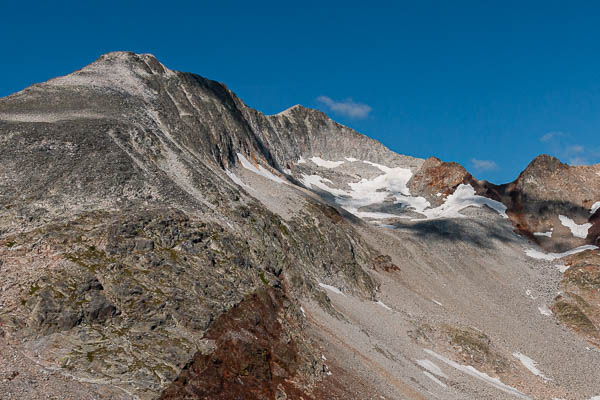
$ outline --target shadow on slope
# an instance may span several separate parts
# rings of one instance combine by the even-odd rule
[[[468,219],[464,219],[441,219],[415,222],[410,224],[405,224],[399,225],[395,228],[400,231],[409,232],[420,240],[431,242],[447,242],[455,244],[462,242],[486,249],[492,249],[496,248],[494,243],[499,241],[505,243],[518,241],[518,238],[508,225],[497,224],[492,221]]]

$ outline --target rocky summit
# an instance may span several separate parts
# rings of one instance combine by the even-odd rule
[[[337,123],[323,113],[297,105],[272,116],[250,108],[225,85],[194,74],[170,70],[150,55],[116,51],[69,75],[35,85],[0,100],[0,398],[11,399],[598,399],[600,388],[600,166],[569,166],[550,156],[540,155],[511,183],[500,185],[478,180],[459,164],[396,154],[378,142]]]

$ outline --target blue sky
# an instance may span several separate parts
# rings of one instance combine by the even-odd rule
[[[169,68],[193,72],[225,83],[251,106],[271,115],[297,103],[323,110],[334,119],[379,140],[396,152],[420,157],[437,156],[443,160],[460,162],[477,177],[498,183],[513,180],[535,155],[547,152],[573,164],[600,162],[600,6],[590,2],[485,1],[311,2],[201,2],[147,2],[38,2],[18,6],[16,1],[3,4],[0,19],[0,97],[27,86],[80,68],[107,51],[124,50],[154,54]]]

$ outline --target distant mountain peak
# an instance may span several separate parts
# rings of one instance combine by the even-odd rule
[[[531,161],[527,168],[548,167],[566,167],[567,165],[561,162],[558,158],[551,156],[547,154],[540,154]]]
[[[326,113],[316,109],[306,107],[300,104],[297,104],[293,106],[286,109],[286,110],[282,111],[274,115],[277,116],[300,117],[302,118],[307,116],[312,115],[316,117],[325,119],[329,119]]]
[[[95,61],[81,70],[84,71],[90,69],[99,69],[108,74],[122,72],[123,67],[133,72],[150,74],[169,75],[174,72],[165,67],[153,54],[139,54],[127,51],[116,51],[103,54]]]

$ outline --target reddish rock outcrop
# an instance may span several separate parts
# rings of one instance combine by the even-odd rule
[[[563,215],[568,217],[578,224],[583,224],[591,221],[590,209],[594,202],[600,200],[600,165],[588,166],[570,166],[553,157],[546,155],[540,155],[533,160],[515,181],[495,187],[489,185],[492,191],[508,208],[507,213],[519,232],[537,241],[540,245],[548,250],[557,251],[563,251],[587,243],[591,244],[597,241],[600,228],[597,221],[594,228],[589,229],[587,239],[574,237],[571,231],[560,222],[559,215]],[[534,236],[533,232],[548,232],[552,231],[552,237]]]
[[[298,398],[311,399],[300,386],[303,379],[300,369],[310,363],[303,353],[301,344],[293,331],[300,331],[297,320],[291,311],[291,304],[281,290],[266,287],[249,296],[238,305],[219,317],[205,335],[204,341],[213,344],[212,349],[206,352],[198,352],[183,370],[175,382],[163,392],[161,399],[271,399]]]
[[[570,166],[549,155],[540,155],[533,160],[514,182],[498,185],[475,179],[462,165],[452,162],[443,162],[433,157],[427,159],[411,179],[408,184],[411,193],[423,196],[435,207],[443,203],[446,197],[454,192],[460,184],[470,184],[478,194],[502,202],[507,206],[507,214],[513,223],[516,231],[528,237],[550,251],[564,251],[583,244],[598,244],[600,235],[600,211],[590,216],[590,209],[595,202],[600,200],[600,164],[592,166]],[[559,215],[564,215],[580,225],[589,222],[593,224],[586,238],[576,237],[559,219]],[[552,231],[551,237],[533,235],[536,232],[548,232]]]
[[[418,171],[413,175],[408,184],[411,193],[417,193],[421,196],[425,197],[435,208],[444,202],[445,197],[453,193],[457,186],[463,183],[470,183],[475,180],[466,170],[463,166],[454,162],[443,162],[436,157],[431,157],[426,160]]]

